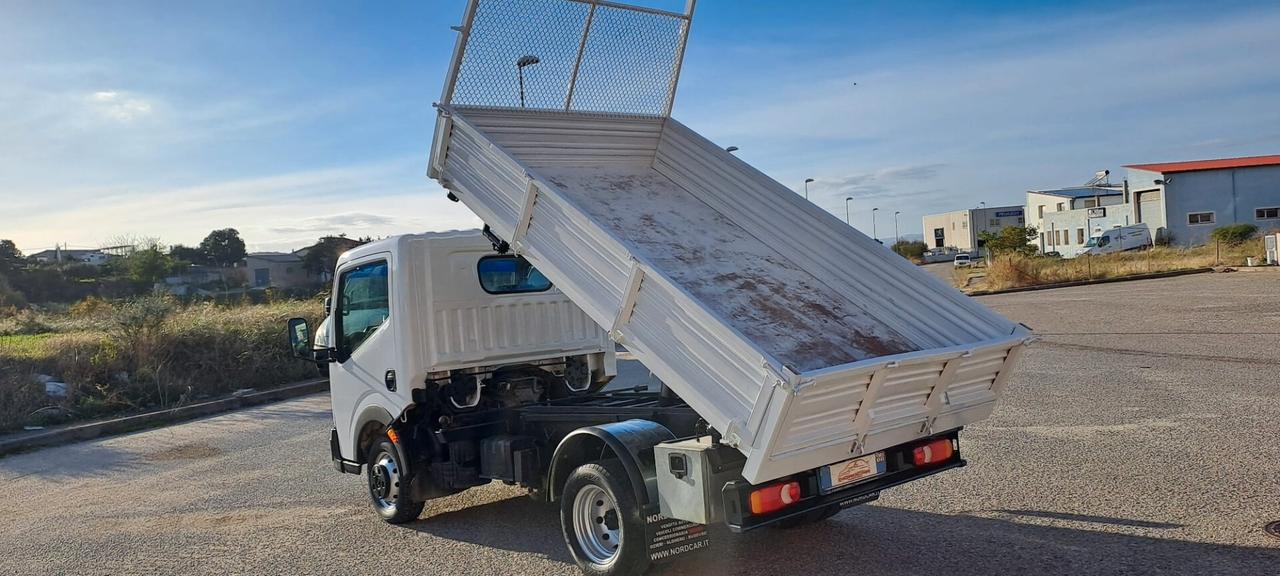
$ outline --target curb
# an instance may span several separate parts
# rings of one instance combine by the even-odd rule
[[[31,434],[20,434],[15,437],[0,438],[0,457],[37,448],[66,444],[192,420],[210,415],[317,393],[328,389],[328,379],[317,379],[287,385],[277,388],[153,412],[96,422],[74,425]]]
[[[1093,280],[1084,280],[1051,284],[1030,286],[990,291],[977,291],[965,294],[969,297],[1044,290],[1098,284],[1104,284],[1140,280],[1157,279],[1195,274],[1215,272],[1215,269],[1206,267],[1147,274],[1143,274]]]

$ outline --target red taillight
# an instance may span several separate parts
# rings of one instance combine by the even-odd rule
[[[793,481],[772,485],[754,490],[750,496],[751,513],[757,515],[770,513],[786,507],[799,501],[801,496],[800,486],[798,482]]]
[[[954,454],[954,450],[952,440],[948,439],[936,440],[915,448],[913,452],[914,465],[919,466],[924,466],[939,463],[951,459]]]

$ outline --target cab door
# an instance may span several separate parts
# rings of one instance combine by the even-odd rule
[[[339,268],[335,283],[332,338],[335,360],[330,369],[330,382],[335,426],[339,431],[339,444],[343,459],[356,460],[362,456],[355,453],[356,436],[364,422],[361,417],[372,406],[382,407],[396,417],[403,408],[400,396],[394,392],[397,349],[395,324],[398,319],[393,316],[392,263],[391,253],[377,253],[351,261]]]

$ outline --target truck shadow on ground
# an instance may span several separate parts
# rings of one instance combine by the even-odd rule
[[[426,515],[419,520],[403,526],[413,530],[441,538],[521,553],[529,553],[568,563],[572,562],[561,536],[558,506],[533,500],[525,495]]]
[[[737,536],[720,527],[712,530],[713,547],[652,568],[652,575],[739,574],[873,574],[878,575],[1029,574],[1048,576],[1175,574],[1241,576],[1275,574],[1280,564],[1280,549],[1257,528],[1257,547],[1218,545],[1178,540],[1179,525],[1126,519],[1032,511],[989,511],[999,518],[928,513],[876,506],[865,506],[844,512],[827,522],[793,530],[765,529]],[[535,554],[567,564],[571,562],[560,534],[558,507],[524,498],[514,498],[437,514],[408,526],[433,536],[517,552]],[[1082,525],[1081,529],[1025,523],[1023,519],[1067,521]],[[1135,534],[1131,532],[1155,533],[1165,537]],[[1122,530],[1130,533],[1105,532],[1101,530]],[[567,565],[566,573],[577,572]]]

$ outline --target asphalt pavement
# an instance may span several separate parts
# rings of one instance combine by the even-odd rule
[[[994,416],[962,433],[962,450],[970,466],[887,491],[878,502],[843,512],[825,523],[797,530],[763,530],[740,536],[714,529],[712,549],[657,567],[656,574],[1063,575],[1113,574],[1280,575],[1280,542],[1263,534],[1263,524],[1280,517],[1280,273],[1242,273],[1193,276],[982,297],[981,302],[1035,329],[1043,340],[1027,352]],[[0,458],[0,575],[91,574],[576,574],[562,542],[555,508],[529,499],[518,489],[495,484],[429,503],[420,521],[402,526],[385,525],[368,509],[363,478],[334,472],[328,456],[328,396],[317,395],[156,430]],[[631,362],[618,384],[630,386],[649,380],[643,368]]]

